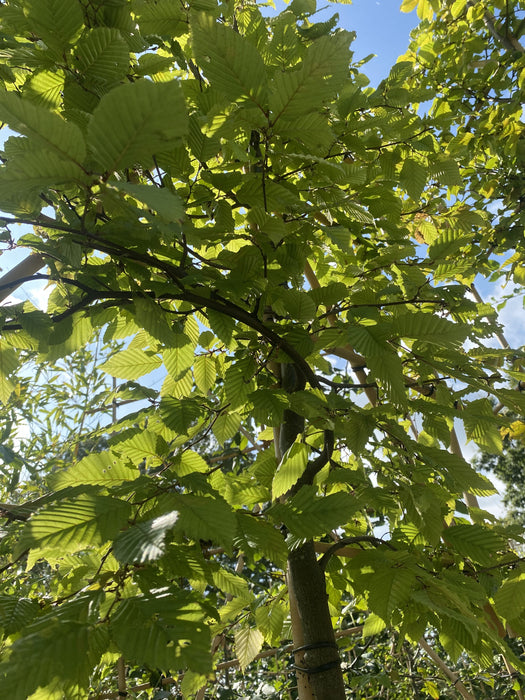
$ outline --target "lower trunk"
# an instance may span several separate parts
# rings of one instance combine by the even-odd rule
[[[288,581],[295,649],[294,654],[298,685],[299,700],[345,700],[345,692],[339,654],[329,611],[324,574],[318,564],[313,542],[309,541],[289,554],[288,563]]]

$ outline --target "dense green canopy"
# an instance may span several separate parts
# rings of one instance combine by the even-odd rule
[[[523,234],[523,21],[519,0],[404,0],[402,10],[417,10],[422,21],[408,49],[376,90],[352,61],[352,33],[338,28],[336,19],[316,22],[316,0],[295,0],[281,13],[266,17],[260,3],[207,0],[8,0],[0,5],[0,121],[12,130],[4,145],[0,175],[3,240],[33,253],[15,280],[0,280],[6,294],[28,279],[47,279],[53,286],[45,312],[28,302],[1,307],[0,368],[4,536],[1,542],[0,626],[4,639],[0,660],[0,691],[11,699],[106,697],[169,675],[184,697],[220,697],[225,660],[235,658],[244,671],[265,646],[295,645],[294,668],[283,658],[274,687],[280,697],[359,698],[387,681],[361,663],[339,665],[339,657],[358,644],[351,635],[395,634],[398,651],[419,643],[454,693],[474,697],[446,664],[464,663],[464,652],[484,670],[502,653],[508,674],[525,670],[515,638],[525,632],[525,569],[515,545],[523,542],[520,528],[496,521],[475,498],[495,493],[490,481],[462,457],[457,431],[484,450],[498,453],[511,420],[504,413],[525,413],[523,352],[505,343],[496,306],[479,297],[485,281],[507,287],[500,300],[525,281]],[[485,675],[475,682],[501,691],[518,680]],[[427,680],[424,691],[437,698],[443,681]]]

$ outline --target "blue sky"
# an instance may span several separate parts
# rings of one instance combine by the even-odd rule
[[[354,0],[353,5],[338,5],[328,4],[328,9],[322,13],[331,16],[334,12],[338,12],[340,16],[340,24],[346,29],[356,31],[357,37],[352,47],[355,53],[355,59],[360,60],[372,53],[376,54],[375,58],[363,66],[362,72],[369,77],[372,85],[376,85],[388,75],[391,66],[395,63],[397,58],[405,52],[408,46],[410,32],[418,23],[418,18],[416,12],[406,13],[400,13],[401,0]]]
[[[339,13],[339,25],[358,34],[352,46],[356,62],[373,53],[376,57],[363,66],[362,72],[369,77],[371,84],[375,86],[388,75],[390,68],[396,61],[397,57],[403,54],[408,47],[410,31],[419,23],[416,12],[400,13],[401,0],[354,0],[350,6],[318,0],[317,5],[319,11],[311,20],[312,22],[325,21],[335,13]],[[286,8],[286,3],[282,0],[274,0],[278,12]]]

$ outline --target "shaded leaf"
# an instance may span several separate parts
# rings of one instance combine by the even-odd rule
[[[74,123],[65,120],[57,114],[48,110],[44,107],[24,99],[13,93],[0,93],[0,119],[8,124],[14,130],[30,138],[62,159],[80,161],[84,158],[86,151],[85,141],[82,132]]]
[[[98,83],[97,88],[100,89],[100,83],[112,84],[124,78],[129,69],[130,58],[128,46],[117,29],[108,27],[96,27],[81,37],[76,46],[77,67],[82,73],[84,78]]]
[[[174,81],[156,84],[145,80],[130,84],[118,86],[102,97],[89,123],[87,138],[88,147],[99,165],[104,170],[113,171],[138,164],[147,166],[151,165],[155,153],[174,147],[187,130],[187,118],[183,95],[179,85]],[[170,120],[165,119],[166,113],[170,114]]]
[[[180,434],[187,434],[188,429],[194,424],[201,414],[201,409],[198,403],[192,399],[178,399],[169,397],[162,399],[160,406],[160,413],[162,420],[167,427],[178,432]]]
[[[111,620],[110,627],[111,635],[126,659],[134,663],[147,665],[152,668],[168,669],[172,668],[187,667],[197,672],[206,673],[211,670],[210,641],[209,627],[205,622],[205,613],[192,593],[174,588],[169,588],[147,595],[131,597],[122,601]]]
[[[236,532],[237,525],[234,512],[226,502],[220,499],[190,494],[173,496],[171,501],[180,514],[180,518],[177,527],[182,529],[191,537],[196,540],[210,540],[224,544],[230,547]]]
[[[266,73],[264,63],[255,46],[245,37],[229,28],[222,26],[210,15],[200,14],[192,24],[193,44],[196,56],[205,75],[209,80],[214,88],[221,92],[233,101],[248,97],[260,105],[264,103],[267,88]]]

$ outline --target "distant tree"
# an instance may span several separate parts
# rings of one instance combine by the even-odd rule
[[[512,523],[525,527],[525,445],[521,439],[509,431],[503,441],[503,448],[501,454],[493,454],[483,451],[476,460],[476,464],[479,469],[496,475],[505,484],[505,490],[502,497],[507,510],[507,518]],[[522,423],[516,420],[515,425],[521,427]]]

